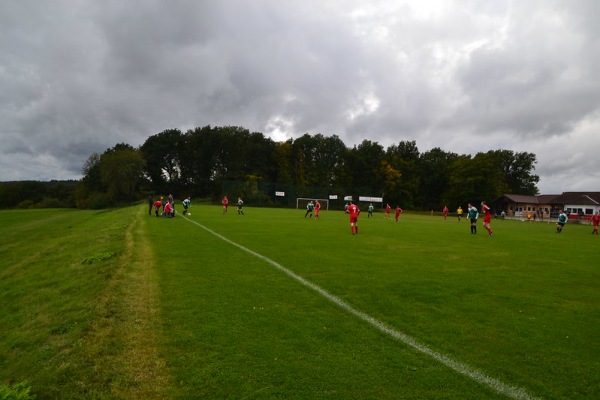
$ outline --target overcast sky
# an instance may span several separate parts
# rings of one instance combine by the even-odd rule
[[[205,126],[241,126],[279,141],[307,134],[338,135],[349,148],[367,139],[386,147],[404,140],[415,141],[421,153],[436,147],[463,155],[500,149],[535,153],[538,161],[534,173],[540,176],[538,187],[543,195],[570,191],[600,191],[600,0],[379,1],[268,0],[137,0],[0,0],[0,181],[19,180],[79,179],[86,158],[122,142],[138,147],[150,136],[171,128],[188,129]]]

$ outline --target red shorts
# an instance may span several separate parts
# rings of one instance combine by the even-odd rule
[[[356,223],[358,218],[359,217],[350,217],[350,223]]]
[[[490,223],[491,221],[491,214],[488,214],[484,215],[484,217],[483,222],[486,223]]]

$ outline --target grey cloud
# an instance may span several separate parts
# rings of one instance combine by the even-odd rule
[[[589,143],[600,125],[599,106],[600,29],[595,19],[600,9],[597,1],[460,2],[420,3],[286,1],[228,2],[182,1],[81,2],[24,0],[5,4],[0,22],[0,180],[78,177],[86,157],[122,142],[138,145],[151,135],[172,127],[185,128],[208,125],[237,125],[286,138],[308,134],[338,135],[349,147],[366,139],[388,146],[402,140],[415,140],[422,153],[434,147],[461,153],[501,148],[537,153],[539,162],[536,171],[541,177],[540,188],[556,192],[594,183],[594,179],[573,181],[564,178],[573,175],[587,176],[599,166],[587,145],[580,153],[589,163],[566,161],[550,143],[573,142]],[[29,155],[27,165],[20,165],[24,154]]]

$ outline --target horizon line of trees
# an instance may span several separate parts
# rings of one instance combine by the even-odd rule
[[[276,142],[260,133],[233,126],[218,127],[204,126],[183,132],[178,129],[168,129],[151,136],[137,149],[122,142],[102,153],[92,153],[82,167],[82,178],[76,186],[74,196],[77,208],[102,208],[136,201],[150,193],[161,194],[173,193],[176,197],[208,198],[217,203],[225,193],[231,197],[242,196],[247,203],[260,198],[260,205],[278,205],[273,193],[265,193],[278,185],[289,188],[301,197],[311,197],[311,192],[380,196],[391,203],[400,204],[406,209],[441,209],[445,205],[453,207],[483,200],[491,202],[504,194],[538,195],[539,177],[533,173],[537,162],[535,154],[508,150],[491,150],[470,155],[447,152],[438,147],[422,153],[418,149],[416,142],[403,140],[386,148],[374,141],[365,139],[357,145],[348,148],[337,135],[330,136],[305,134],[295,139]],[[236,187],[237,193],[226,193]]]

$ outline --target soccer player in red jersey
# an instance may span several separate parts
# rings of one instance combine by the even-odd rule
[[[164,207],[164,213],[166,217],[171,218],[173,217],[173,208],[171,203],[169,202],[167,202]]]
[[[390,216],[391,206],[388,204],[386,204],[385,215],[384,213],[384,218],[390,218]]]
[[[162,206],[162,202],[161,200],[157,200],[153,203],[155,214],[155,216],[158,217],[159,215],[160,209]]]
[[[350,203],[348,207],[346,212],[351,215],[350,216],[350,223],[352,235],[354,235],[358,233],[358,229],[357,222],[360,211],[359,207],[352,202],[354,201],[350,201]]]
[[[317,200],[315,200],[315,219],[318,219],[319,217],[319,213],[321,206],[320,202]]]
[[[449,212],[449,210],[446,205],[443,209],[443,212],[444,220],[446,220]]]
[[[598,234],[598,230],[600,223],[600,214],[597,210],[596,213],[593,215],[591,220],[593,225],[593,234],[599,235]]]
[[[223,205],[222,213],[224,214],[226,213],[228,209],[228,205],[229,201],[227,197],[228,196],[224,196],[224,198],[222,200],[222,207]]]
[[[401,210],[400,206],[397,206],[395,210],[395,221],[397,224],[400,215],[402,212],[402,208]]]
[[[483,225],[486,230],[487,230],[489,238],[490,237],[492,237],[492,230],[490,225],[491,219],[491,208],[487,205],[485,201],[481,202],[482,211],[484,214]]]

